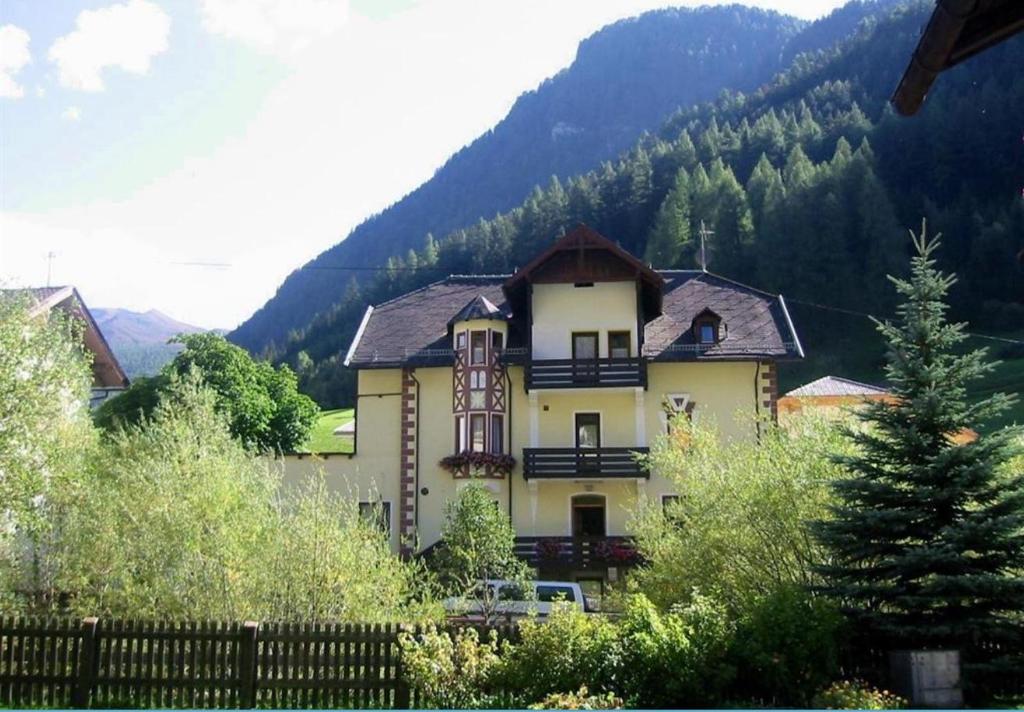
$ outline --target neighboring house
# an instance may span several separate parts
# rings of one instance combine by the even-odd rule
[[[70,286],[36,288],[9,291],[28,293],[33,301],[33,314],[47,314],[54,309],[59,309],[81,321],[84,327],[82,336],[84,349],[92,356],[92,369],[93,379],[90,398],[90,407],[95,408],[104,401],[119,394],[128,387],[129,381],[118,361],[77,290]]]
[[[895,398],[887,388],[834,376],[825,376],[788,392],[778,402],[778,411],[781,419],[812,409],[827,415],[837,415],[871,401],[894,401]],[[960,444],[978,439],[978,432],[965,427],[952,440]]]
[[[714,418],[727,436],[756,438],[756,423],[733,419],[738,412],[776,416],[776,362],[804,356],[782,298],[698,270],[654,270],[591,229],[580,225],[513,275],[455,275],[367,310],[344,363],[358,371],[355,455],[316,462],[308,456],[288,459],[289,478],[323,465],[335,486],[357,488],[364,500],[376,493],[385,509],[394,547],[408,554],[438,543],[447,504],[476,471],[514,523],[519,555],[538,567],[541,577],[600,582],[613,577],[634,559],[628,540],[628,509],[639,496],[662,502],[676,495],[671,482],[636,462],[677,413]]]
[[[879,400],[891,400],[892,396],[886,388],[835,376],[825,376],[786,393],[778,402],[778,409],[781,417],[798,413],[810,408],[832,410],[837,410],[852,406],[858,406],[866,401]]]

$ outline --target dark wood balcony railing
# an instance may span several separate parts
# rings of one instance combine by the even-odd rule
[[[638,557],[631,538],[619,536],[591,537],[548,537],[522,536],[515,539],[515,552],[517,557],[534,567],[569,567],[578,569],[597,568],[612,566],[628,566],[638,563]]]
[[[629,387],[646,386],[646,362],[640,358],[603,358],[601,359],[569,359],[529,360],[526,365],[526,385],[528,389],[614,387]]]
[[[603,448],[524,448],[523,471],[525,479],[540,478],[562,479],[597,478],[649,478],[649,473],[636,458],[637,454],[646,455],[650,450],[645,447],[607,447]]]

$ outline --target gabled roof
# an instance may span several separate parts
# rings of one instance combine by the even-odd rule
[[[33,303],[31,314],[36,315],[49,313],[53,308],[59,308],[84,322],[83,342],[86,349],[93,354],[93,386],[109,388],[125,387],[129,385],[129,380],[89,310],[75,288],[71,286],[59,286],[21,289],[1,290],[10,293],[27,294]]]
[[[908,116],[915,114],[922,104],[926,95],[940,73],[1008,38],[1024,29],[1024,3],[1020,0],[936,0],[936,6],[891,100],[898,113]]]
[[[664,309],[661,315],[647,323],[644,330],[643,357],[658,361],[735,360],[801,358],[803,352],[782,298],[709,273],[694,271],[662,271],[657,274],[664,282]],[[525,344],[524,334],[529,325],[519,324],[520,315],[512,314],[501,290],[507,276],[453,276],[367,310],[367,315],[349,351],[345,364],[358,368],[425,367],[451,365],[454,357],[448,328],[451,315],[478,296],[483,297],[509,318],[507,349],[511,359]],[[710,308],[728,325],[728,337],[714,345],[696,343],[692,329],[693,317]]]
[[[889,393],[888,389],[883,387],[864,383],[840,377],[830,376],[825,376],[785,393],[786,397],[850,396],[859,396],[864,397],[883,396]]]
[[[448,325],[449,327],[459,322],[468,321],[476,319],[492,319],[503,320],[508,317],[489,300],[479,293],[472,299],[449,320]]]
[[[504,291],[510,302],[520,310],[528,307],[525,298],[526,286],[531,283],[597,282],[608,281],[636,281],[640,284],[645,314],[651,318],[661,313],[661,297],[664,280],[658,272],[595,230],[584,224],[579,224],[530,261],[526,266],[516,271],[504,284]]]

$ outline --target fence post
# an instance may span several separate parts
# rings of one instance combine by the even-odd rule
[[[87,617],[81,620],[81,646],[78,660],[77,681],[72,698],[72,706],[78,708],[89,708],[91,693],[95,678],[98,659],[98,639],[96,635],[98,624],[98,617]]]
[[[395,709],[409,709],[411,706],[411,690],[405,678],[404,659],[404,652],[400,643],[400,637],[405,628],[402,624],[396,627],[396,640],[397,643],[395,671],[396,680]],[[413,628],[410,632],[414,635],[418,633],[418,628]]]
[[[256,675],[257,671],[256,658],[256,652],[259,623],[252,621],[245,621],[241,630],[239,662],[239,682],[240,686],[239,707],[245,709],[250,709],[256,707]]]

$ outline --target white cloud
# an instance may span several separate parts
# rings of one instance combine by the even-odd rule
[[[68,121],[76,122],[80,120],[82,113],[80,107],[74,106],[69,106],[61,113],[61,118]]]
[[[355,14],[334,36],[316,41],[294,58],[291,72],[268,94],[255,115],[213,151],[183,158],[176,170],[151,180],[119,199],[64,206],[41,213],[0,214],[0,279],[38,284],[46,278],[46,252],[52,249],[61,255],[54,263],[54,283],[75,283],[89,305],[164,310],[187,322],[212,327],[233,327],[271,296],[287,273],[343,237],[351,227],[424,181],[454,151],[503,117],[518,94],[572,62],[578,40],[617,18],[665,5],[665,0],[442,0],[421,3],[379,22]],[[230,263],[231,268],[217,269],[181,263]],[[777,4],[778,0],[754,0],[758,5]]]
[[[128,2],[94,10],[85,10],[78,15],[75,30],[57,39],[49,50],[49,59],[58,66],[60,83],[65,87],[86,91],[103,91],[104,85],[101,74],[105,68],[114,67],[142,76],[148,72],[153,57],[167,50],[170,18],[160,7],[148,0],[128,0]]]
[[[288,56],[306,47],[315,40],[337,32],[346,22],[348,15],[348,0],[200,0],[204,27],[211,33],[242,41],[262,51]]]
[[[29,49],[30,36],[25,30],[12,24],[0,26],[0,97],[9,98],[21,98],[24,94],[24,88],[15,81],[14,76],[26,65],[32,60]]]

